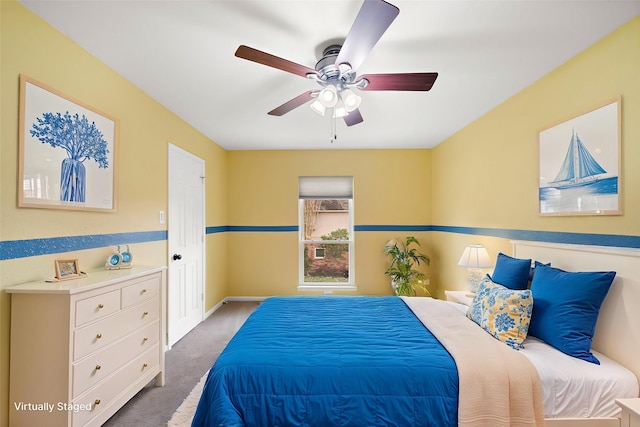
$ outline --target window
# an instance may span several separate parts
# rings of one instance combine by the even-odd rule
[[[353,269],[353,177],[299,177],[299,264],[300,288],[354,288]]]

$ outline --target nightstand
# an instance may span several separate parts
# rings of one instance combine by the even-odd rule
[[[457,302],[466,306],[470,306],[473,300],[474,294],[469,291],[456,291],[446,290],[445,293],[447,301]]]
[[[640,427],[640,398],[629,398],[625,399],[616,399],[616,404],[622,409],[621,418],[621,427]]]

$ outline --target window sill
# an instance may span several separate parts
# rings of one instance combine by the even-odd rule
[[[334,284],[300,284],[297,289],[300,291],[356,291],[357,287],[353,284],[338,285]]]

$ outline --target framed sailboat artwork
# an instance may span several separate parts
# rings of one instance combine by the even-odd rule
[[[539,135],[539,214],[544,215],[621,215],[621,128],[620,124],[621,97],[608,100],[585,113],[541,131]]]

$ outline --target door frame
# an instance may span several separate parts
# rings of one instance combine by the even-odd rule
[[[201,321],[204,320],[206,293],[206,207],[205,174],[205,160],[169,142],[168,143],[167,174],[167,218],[170,214],[169,210],[171,206],[171,183],[172,173],[175,173],[175,164],[172,169],[172,155],[180,155],[189,157],[201,165],[200,169],[202,181],[202,192],[201,196],[202,202],[202,222],[201,226],[203,239],[201,253],[201,266],[202,288]],[[169,307],[169,278],[171,276],[167,270],[167,299],[166,306],[167,314],[167,335],[166,339],[167,345],[167,349],[170,349],[174,343],[170,340],[169,331],[169,323],[171,319]],[[169,221],[167,220],[167,269],[171,268],[172,249],[170,243],[170,238]]]

